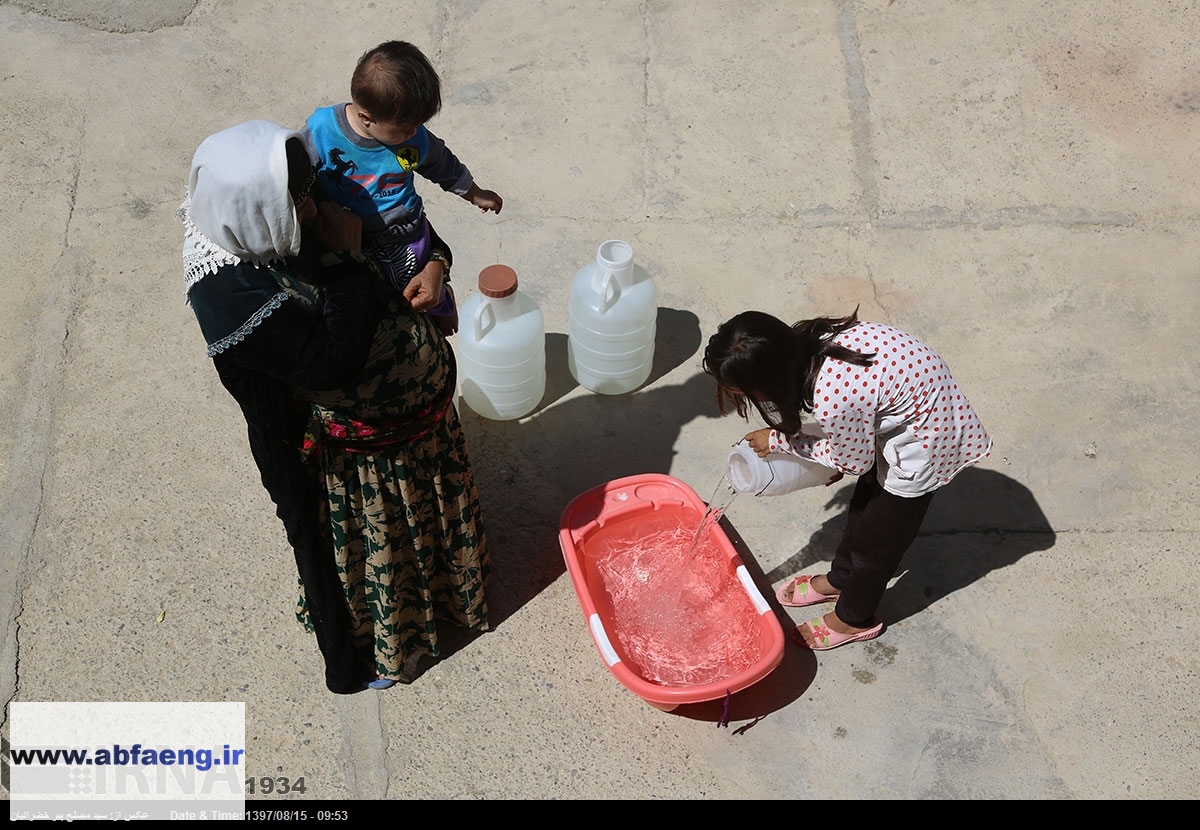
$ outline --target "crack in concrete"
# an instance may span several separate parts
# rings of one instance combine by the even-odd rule
[[[37,320],[22,406],[17,421],[2,516],[0,520],[0,550],[11,552],[4,560],[1,583],[9,587],[0,599],[4,606],[4,675],[0,682],[0,695],[6,705],[0,726],[7,723],[7,704],[16,698],[19,688],[19,624],[33,543],[42,518],[46,476],[48,472],[53,422],[52,401],[60,384],[76,297],[76,280],[91,262],[86,256],[66,248],[49,278],[57,290]]]
[[[952,210],[937,206],[869,217],[856,213],[844,213],[821,207],[781,214],[734,212],[681,218],[657,216],[631,219],[622,214],[612,218],[644,225],[677,225],[712,222],[744,222],[811,229],[832,228],[898,230],[939,230],[977,227],[986,230],[1042,226],[1068,229],[1079,228],[1126,228],[1176,224],[1194,224],[1199,217],[1156,217],[1128,211],[1094,211],[1081,208],[1049,205],[1031,205],[988,209]],[[542,221],[549,219],[577,221],[584,217],[566,214],[546,215]]]
[[[369,690],[357,694],[335,696],[335,704],[342,727],[342,749],[347,786],[356,800],[384,800],[389,797],[390,775],[388,764],[388,745],[382,725],[379,702],[379,693]]]
[[[182,26],[196,9],[199,0],[158,0],[153,3],[140,2],[140,0],[109,0],[103,3],[83,2],[76,0],[3,0],[0,5],[10,5],[38,16],[73,24],[95,31],[118,35],[149,32]]]
[[[650,51],[653,43],[648,10],[644,2],[639,9],[642,28],[643,58],[642,63],[642,116],[643,156],[642,166],[645,171],[650,170],[650,160],[653,159],[649,125],[650,113],[651,62]],[[642,187],[640,213],[648,218],[648,206],[650,202],[650,191],[649,176],[641,175]]]
[[[0,596],[4,621],[2,668],[0,692],[4,705],[0,718],[0,729],[7,726],[8,704],[17,698],[20,686],[20,621],[33,544],[42,516],[53,429],[53,408],[51,403],[61,385],[72,321],[75,317],[80,276],[87,273],[92,261],[81,252],[71,249],[69,242],[83,160],[77,156],[71,169],[67,212],[60,241],[61,252],[48,280],[51,291],[38,316],[31,338],[31,351],[22,403],[17,419],[0,522],[0,550],[7,554],[0,563],[0,583],[8,587]],[[80,125],[77,146],[86,146],[86,118]]]
[[[876,280],[872,268],[868,265],[864,265],[867,281],[871,288],[872,299],[877,306],[883,310],[885,319],[892,319],[892,314],[881,298],[878,284]]]
[[[1079,208],[1069,208],[1047,205],[1032,205],[986,210],[951,211],[940,207],[935,207],[889,215],[876,216],[874,225],[881,228],[941,229],[976,226],[991,230],[1006,227],[1025,227],[1039,225],[1067,228],[1084,226],[1093,227],[1133,227],[1137,220],[1137,214],[1126,211],[1095,211]]]
[[[862,201],[867,214],[873,219],[879,214],[879,199],[877,185],[877,166],[872,150],[872,138],[869,120],[869,97],[859,49],[857,28],[852,0],[843,0],[837,19],[836,29],[845,63],[849,106],[857,173],[862,191]]]

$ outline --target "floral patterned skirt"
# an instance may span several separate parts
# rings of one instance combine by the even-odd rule
[[[352,620],[354,637],[363,654],[373,654],[376,674],[392,680],[408,680],[420,655],[439,656],[437,622],[448,621],[468,629],[487,630],[485,590],[490,570],[477,493],[459,420],[450,397],[454,388],[454,359],[449,345],[425,315],[398,314],[382,322],[362,382],[337,393],[321,393],[314,409],[311,455],[328,494],[326,505],[336,561]],[[297,617],[310,628],[302,590]]]

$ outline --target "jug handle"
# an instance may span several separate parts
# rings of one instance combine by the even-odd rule
[[[482,340],[484,336],[484,329],[483,316],[485,312],[490,310],[491,303],[485,300],[481,302],[474,315],[474,323],[475,337],[476,341]],[[495,327],[495,312],[492,310],[491,319],[491,327]]]
[[[619,283],[615,279],[615,274],[611,271],[606,271],[601,281],[600,296],[600,313],[605,313],[614,305],[619,295]],[[609,297],[611,290],[611,300]]]

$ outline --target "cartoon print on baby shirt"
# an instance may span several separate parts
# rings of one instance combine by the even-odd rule
[[[342,150],[338,148],[332,148],[329,153],[329,165],[332,169],[334,176],[338,178],[346,177],[350,174],[357,172],[357,166],[354,161],[345,159]]]
[[[397,161],[402,169],[406,172],[412,171],[420,162],[418,148],[405,146],[400,148],[396,154]]]

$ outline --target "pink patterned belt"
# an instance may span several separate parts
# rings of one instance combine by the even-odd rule
[[[376,453],[387,448],[411,444],[428,434],[444,417],[452,399],[451,393],[410,417],[402,421],[368,423],[343,416],[315,405],[305,432],[301,449],[302,458],[309,459],[322,444],[353,453]]]

